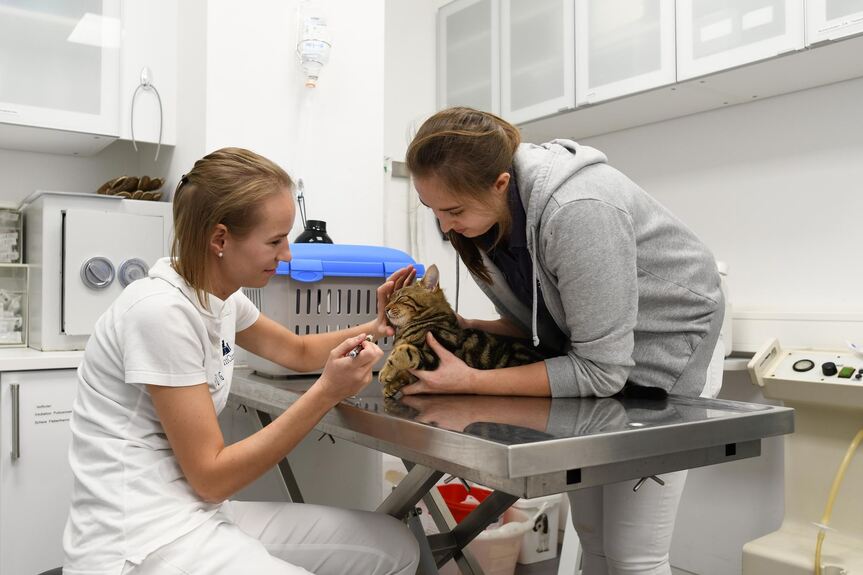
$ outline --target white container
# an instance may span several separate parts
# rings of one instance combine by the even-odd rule
[[[530,564],[555,558],[557,554],[561,500],[561,494],[547,496],[530,499],[520,499],[515,502],[512,507],[525,513],[527,517],[536,517],[531,528],[524,535],[518,558],[518,564]]]
[[[502,526],[488,528],[467,545],[467,549],[471,551],[486,575],[513,575],[526,532],[530,530],[529,517],[519,509],[510,508],[504,513]],[[439,569],[440,575],[458,575],[460,572],[454,560],[451,560]]]
[[[724,345],[725,357],[731,356],[732,350],[732,337],[733,313],[728,283],[728,264],[717,260],[717,268],[720,275],[721,283],[721,288],[725,301],[725,313],[720,335]]]

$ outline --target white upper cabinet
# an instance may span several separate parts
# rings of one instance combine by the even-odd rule
[[[675,0],[577,0],[575,10],[576,66],[576,105],[589,104],[674,83],[676,79],[675,66]]]
[[[821,42],[834,40],[851,35],[863,33],[863,0],[806,0],[806,44],[809,45]]]
[[[517,123],[528,121],[575,107],[574,56],[574,0],[501,0],[501,115],[510,122]]]
[[[803,0],[677,0],[677,76],[679,81],[769,58],[785,52],[802,49],[804,45],[804,11]]]
[[[121,139],[142,142],[159,143],[161,130],[161,144],[174,145],[176,141],[177,78],[178,0],[122,0],[122,27],[119,135]]]
[[[119,0],[72,0],[54,1],[0,0],[0,123],[117,137],[118,133],[119,44],[120,38]]]
[[[500,113],[500,79],[499,0],[457,0],[442,7],[438,12],[438,58],[438,107],[465,106],[494,113]]]

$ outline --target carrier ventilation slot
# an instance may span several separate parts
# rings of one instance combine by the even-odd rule
[[[242,288],[243,292],[255,306],[258,310],[262,310],[262,296],[263,290],[260,288]]]

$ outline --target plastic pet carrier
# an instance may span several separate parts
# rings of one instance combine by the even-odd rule
[[[264,315],[278,322],[299,335],[325,333],[351,327],[370,321],[377,316],[376,290],[390,274],[407,265],[413,264],[419,277],[425,270],[407,254],[399,250],[376,246],[313,243],[291,244],[292,260],[278,265],[274,276],[264,288],[244,288],[244,292]],[[273,377],[284,377],[298,373],[250,353],[247,364],[258,374]],[[392,346],[392,338],[386,338],[377,344],[387,352]]]

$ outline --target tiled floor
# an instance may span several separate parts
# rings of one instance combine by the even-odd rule
[[[529,565],[516,565],[515,575],[558,575],[558,558]],[[672,567],[672,575],[697,575],[687,571],[682,570]]]
[[[558,571],[558,558],[527,565],[517,565],[515,572],[515,575],[557,575]]]

